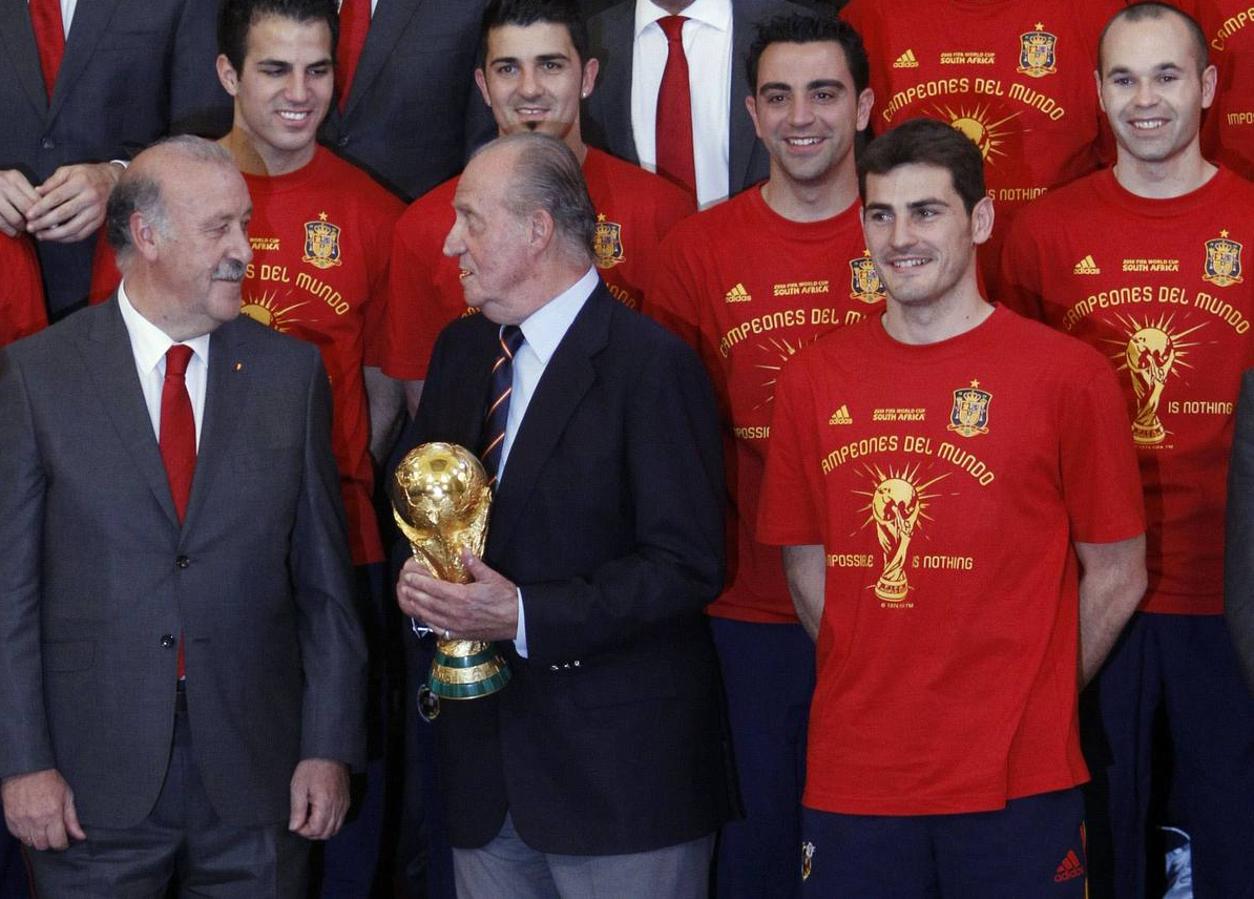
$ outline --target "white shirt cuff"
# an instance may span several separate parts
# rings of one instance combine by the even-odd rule
[[[525,624],[525,609],[522,599],[522,595],[521,588],[516,588],[518,608],[517,621],[518,619],[517,632],[516,637],[513,642],[517,653],[521,658],[528,658],[528,653]]]

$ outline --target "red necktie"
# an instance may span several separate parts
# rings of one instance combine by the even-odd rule
[[[340,30],[336,53],[335,80],[338,96],[338,108],[343,112],[369,28],[371,15],[370,4],[371,0],[342,0],[339,11],[340,21]]]
[[[196,462],[195,424],[192,407],[185,381],[185,374],[193,352],[190,346],[175,344],[166,353],[166,370],[162,393],[159,432],[159,445],[172,497],[180,523],[184,521]],[[180,634],[178,653],[178,676],[181,681],[185,675],[184,643]]]
[[[517,325],[507,325],[502,328],[498,339],[499,351],[493,366],[489,394],[489,404],[485,413],[484,448],[480,456],[489,478],[489,486],[495,486],[500,465],[512,391],[512,366],[513,358],[524,341],[524,334]]]
[[[695,196],[696,186],[688,63],[682,46],[682,32],[686,17],[671,15],[657,20],[668,40],[668,54],[659,89],[655,130],[657,171],[685,188]]]
[[[47,95],[51,101],[65,48],[65,36],[60,4],[60,0],[29,0],[29,9]]]

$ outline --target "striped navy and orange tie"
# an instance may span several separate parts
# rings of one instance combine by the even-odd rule
[[[489,486],[495,487],[500,464],[512,390],[514,356],[524,341],[524,336],[518,325],[506,325],[501,328],[499,336],[499,352],[493,364],[488,404],[485,416],[483,452],[479,456],[489,477]]]

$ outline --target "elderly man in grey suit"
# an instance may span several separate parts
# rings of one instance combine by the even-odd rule
[[[347,768],[363,763],[364,642],[351,604],[350,567],[336,471],[329,443],[330,389],[316,349],[238,317],[241,281],[251,254],[246,230],[252,203],[227,152],[196,137],[164,142],[138,156],[109,199],[108,227],[125,278],[114,299],[8,348],[0,359],[0,702],[0,778],[9,830],[26,844],[37,889],[46,896],[162,896],[172,882],[184,893],[216,897],[301,896],[308,842],[337,831],[347,807]]]

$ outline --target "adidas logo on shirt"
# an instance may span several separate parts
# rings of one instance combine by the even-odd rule
[[[1064,882],[1085,875],[1085,869],[1074,850],[1069,850],[1067,854],[1057,868],[1054,877],[1054,882]]]
[[[725,299],[727,303],[747,302],[753,299],[742,283],[738,283],[732,288],[725,293]]]
[[[908,49],[893,62],[892,67],[896,69],[913,68],[917,68],[919,63],[912,49]]]
[[[842,404],[832,415],[829,419],[829,425],[849,425],[854,423],[846,404]]]
[[[1092,255],[1087,255],[1076,264],[1073,271],[1077,275],[1095,275],[1100,274],[1101,270],[1097,265]]]

